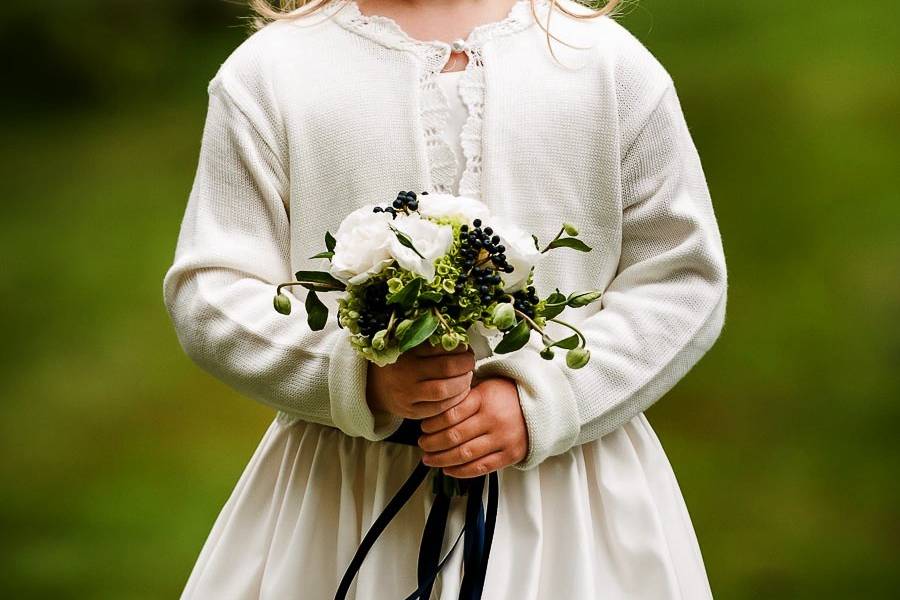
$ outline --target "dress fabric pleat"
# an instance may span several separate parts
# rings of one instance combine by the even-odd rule
[[[500,470],[501,493],[497,524],[485,584],[485,600],[616,599],[702,599],[711,597],[698,545],[677,483],[658,440],[643,414],[613,433],[548,459],[529,471]],[[413,469],[423,453],[417,447],[350,437],[333,428],[306,422],[288,424],[275,420],[269,427],[215,523],[191,575],[182,598],[213,599],[330,599],[366,530]],[[385,531],[367,557],[347,598],[381,600],[400,600],[416,588],[416,558],[423,528],[433,497],[428,479]],[[432,599],[456,600],[462,576],[460,546],[436,580]],[[442,557],[458,533],[464,519],[465,498],[455,497],[452,502]]]

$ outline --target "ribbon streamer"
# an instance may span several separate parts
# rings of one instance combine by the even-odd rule
[[[449,514],[450,498],[443,485],[435,485],[435,497],[427,518],[420,545],[417,568],[417,588],[404,600],[429,600],[434,582],[464,535],[463,560],[463,578],[460,589],[459,600],[481,600],[496,520],[499,500],[499,479],[496,471],[486,476],[460,480],[463,494],[467,495],[465,523],[451,548],[443,559],[439,560],[440,553]],[[339,585],[334,600],[344,600],[355,577],[372,546],[390,522],[411,498],[432,469],[419,461],[413,471],[366,533]],[[415,445],[421,432],[418,420],[404,419],[400,428],[384,441]],[[488,486],[487,517],[482,504],[482,497],[486,481]],[[444,477],[439,468],[435,478]]]

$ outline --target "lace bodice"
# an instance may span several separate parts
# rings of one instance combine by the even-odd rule
[[[448,117],[443,130],[443,138],[452,149],[456,162],[456,169],[452,193],[458,193],[459,183],[465,168],[465,156],[460,138],[468,115],[468,111],[459,93],[459,81],[464,71],[449,71],[439,73],[437,77],[448,103]]]

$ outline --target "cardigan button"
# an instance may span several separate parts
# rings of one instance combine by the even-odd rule
[[[452,52],[459,53],[465,50],[467,45],[465,40],[461,39],[455,39],[451,44],[451,48]]]

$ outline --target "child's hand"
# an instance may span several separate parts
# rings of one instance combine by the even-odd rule
[[[440,414],[421,421],[421,428],[424,433],[417,442],[424,452],[423,462],[429,466],[442,467],[447,475],[462,478],[479,476],[519,462],[526,456],[528,445],[528,435],[518,396],[517,386],[513,380],[501,377],[493,377],[476,383],[464,400]]]
[[[381,367],[369,362],[367,376],[367,401],[371,408],[385,411],[400,417],[415,419],[424,419],[441,413],[462,401],[470,390],[475,362],[473,350],[461,347],[451,352],[425,342],[407,352],[403,353],[395,363]]]

